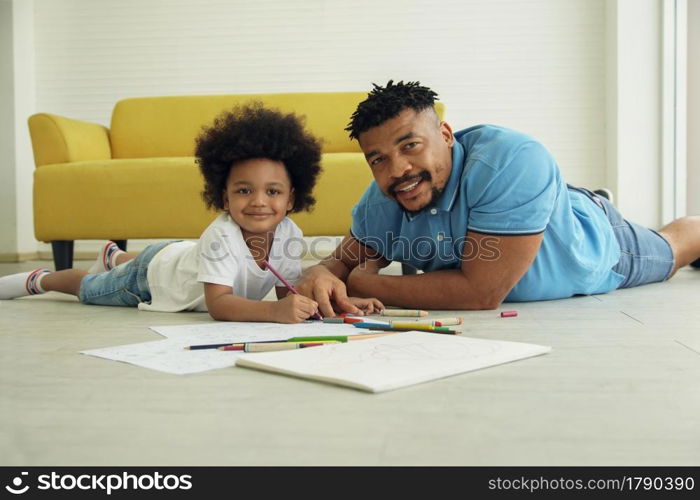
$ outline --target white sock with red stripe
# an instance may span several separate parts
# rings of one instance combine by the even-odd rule
[[[41,286],[41,282],[42,278],[51,272],[47,269],[42,268],[27,272],[0,277],[0,299],[4,300],[44,293],[46,292]]]
[[[108,241],[102,248],[94,264],[88,269],[88,273],[93,274],[99,274],[110,270],[116,267],[116,258],[124,252],[112,241]]]

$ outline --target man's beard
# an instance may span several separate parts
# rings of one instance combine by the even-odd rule
[[[415,216],[424,211],[434,207],[436,205],[444,190],[444,186],[443,188],[432,187],[432,195],[430,201],[425,206],[418,210],[408,210],[397,200],[395,187],[403,183],[412,179],[412,177],[400,179],[393,183],[389,190],[390,193],[403,212],[412,217]],[[422,170],[416,177],[421,179],[421,181],[432,181],[432,176],[427,172]]]
[[[441,189],[433,186],[431,200],[422,208],[418,210],[413,211],[409,210],[404,207],[399,203],[399,205],[403,212],[407,214],[412,217],[417,215],[436,206],[439,199],[443,195],[444,188]]]

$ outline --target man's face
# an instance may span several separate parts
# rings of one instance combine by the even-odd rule
[[[412,109],[406,109],[395,117],[359,135],[359,143],[378,185],[384,194],[395,200],[405,210],[410,213],[416,213],[435,203],[444,189],[451,171],[451,148],[454,140],[450,126],[444,122],[440,122],[433,109],[428,109],[418,112]]]

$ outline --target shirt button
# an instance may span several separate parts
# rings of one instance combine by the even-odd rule
[[[436,208],[432,208],[430,211],[431,214],[433,215],[437,214],[437,210]]]
[[[444,239],[444,235],[442,234],[438,234],[437,239],[439,241],[443,241]]]

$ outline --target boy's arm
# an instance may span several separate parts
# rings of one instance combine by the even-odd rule
[[[204,283],[205,300],[209,314],[213,319],[223,321],[269,321],[283,323],[291,323],[300,322],[315,314],[318,305],[313,301],[301,295],[290,294],[279,301],[260,301],[248,299],[234,295],[231,287],[212,283]]]
[[[205,300],[209,314],[213,319],[223,321],[269,321],[273,317],[274,312],[271,306],[275,302],[267,301],[258,301],[248,299],[234,295],[232,288],[228,286],[210,283],[204,283]]]

